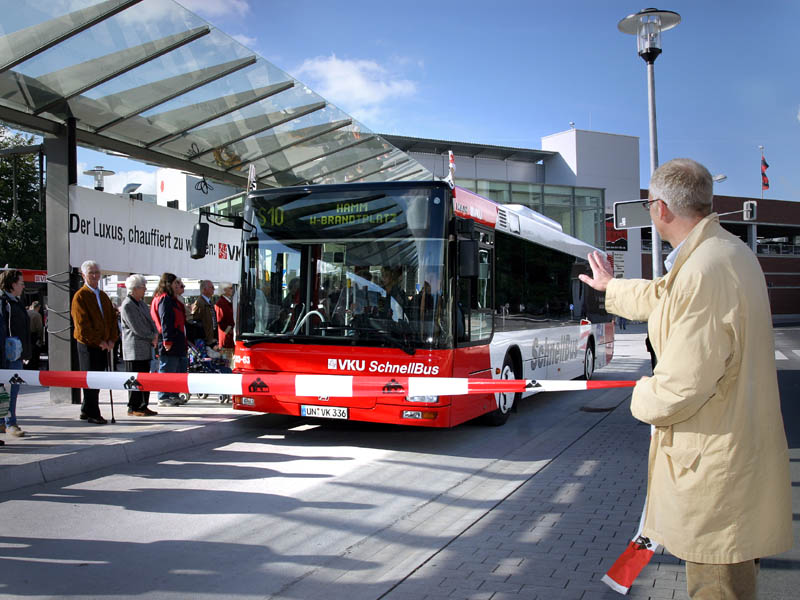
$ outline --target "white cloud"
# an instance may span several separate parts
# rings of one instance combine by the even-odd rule
[[[235,35],[230,36],[238,42],[249,49],[253,50],[257,43],[257,38],[252,37],[242,34]]]
[[[329,57],[318,57],[306,60],[294,73],[295,77],[308,84],[323,97],[337,105],[360,120],[366,121],[378,118],[385,103],[404,97],[413,96],[416,92],[416,83],[410,80],[394,77],[388,70],[373,60],[355,60],[339,59],[334,54]]]
[[[232,12],[243,18],[251,9],[248,0],[178,0],[184,7],[203,16],[212,17],[221,17],[230,16]]]

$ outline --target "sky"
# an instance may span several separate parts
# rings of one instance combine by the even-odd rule
[[[512,0],[406,1],[399,3],[346,0],[178,0],[182,4],[379,133],[540,149],[542,137],[571,127],[640,137],[641,186],[646,188],[650,173],[646,65],[636,52],[636,37],[618,32],[617,21],[646,7],[622,0]],[[659,163],[678,157],[692,157],[728,179],[714,186],[718,195],[761,197],[760,145],[764,147],[770,185],[765,198],[800,201],[800,171],[795,162],[800,154],[800,84],[796,22],[800,22],[800,1],[769,0],[759,3],[740,0],[673,0],[657,8],[679,12],[682,23],[662,35],[663,54],[654,62]],[[145,182],[142,191],[154,193],[155,181],[151,167],[79,148],[79,170],[100,164],[119,173],[106,181],[106,191],[119,192],[127,181]],[[91,178],[82,176],[78,183],[92,187]]]

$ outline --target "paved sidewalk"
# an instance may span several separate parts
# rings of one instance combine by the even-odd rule
[[[0,437],[6,444],[0,448],[0,492],[51,481],[168,452],[238,435],[246,428],[260,426],[269,416],[233,410],[230,404],[220,404],[215,397],[200,400],[193,396],[188,404],[178,407],[159,407],[151,396],[151,407],[160,414],[152,417],[127,417],[127,391],[113,391],[116,424],[112,424],[109,391],[103,389],[100,394],[100,410],[109,423],[105,425],[93,425],[79,420],[80,406],[71,404],[50,404],[48,388],[22,386],[17,402],[18,423],[25,432],[25,437],[17,438],[7,434]]]

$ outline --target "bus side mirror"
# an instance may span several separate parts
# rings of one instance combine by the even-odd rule
[[[194,225],[191,241],[190,254],[192,259],[200,259],[205,257],[208,240],[209,230],[209,223],[198,223]]]
[[[478,256],[478,240],[463,239],[459,241],[459,276],[466,278],[473,278],[478,276],[479,259]]]

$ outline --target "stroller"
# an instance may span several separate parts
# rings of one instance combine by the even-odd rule
[[[218,352],[206,347],[205,342],[201,339],[197,339],[194,344],[187,342],[188,360],[188,373],[233,373],[226,361]],[[219,396],[219,403],[226,403],[231,401],[231,395],[223,394]],[[189,393],[180,395],[183,400],[188,401],[191,395]],[[207,398],[209,394],[197,394],[197,397],[203,399]]]

